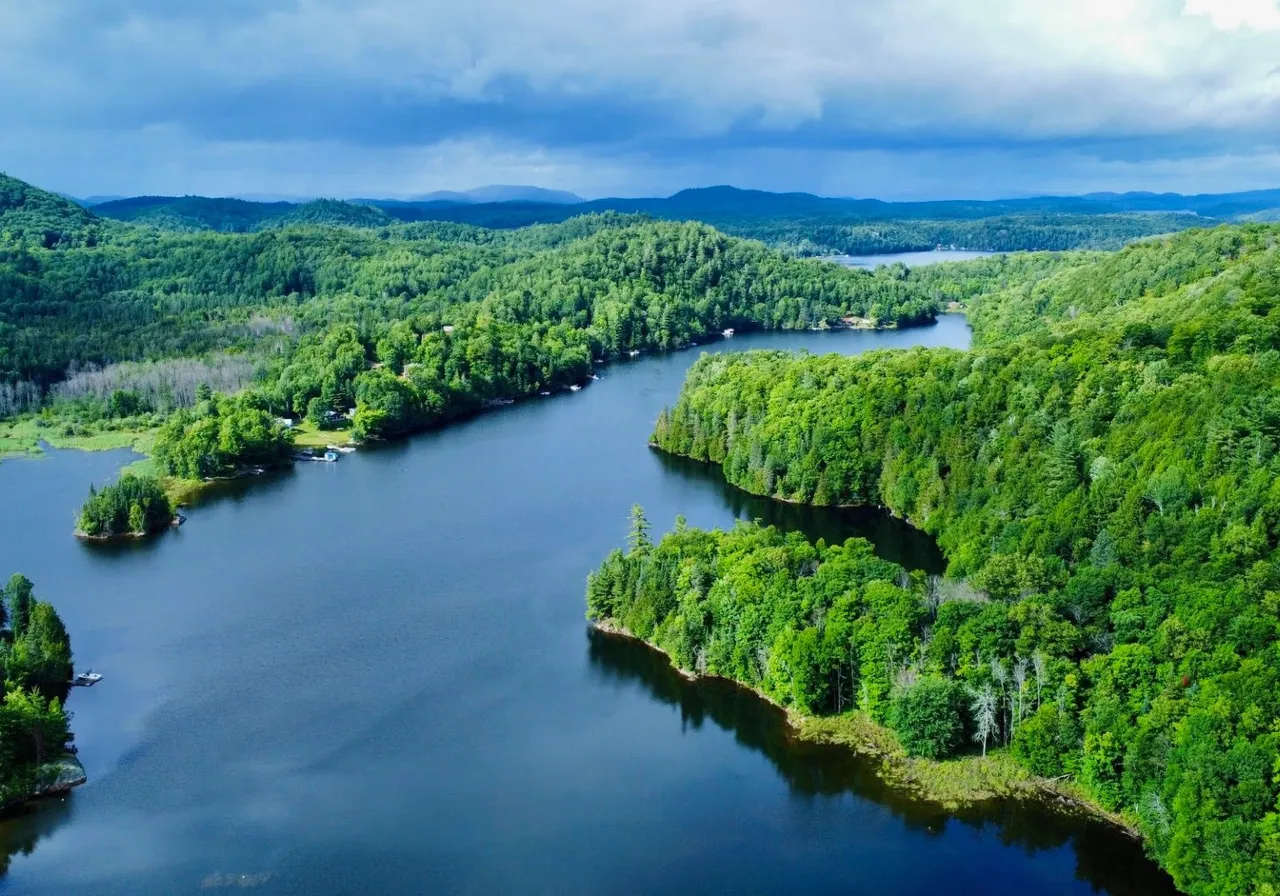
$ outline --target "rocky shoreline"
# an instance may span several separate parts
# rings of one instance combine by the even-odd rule
[[[23,796],[12,799],[0,805],[0,814],[6,813],[33,801],[52,796],[64,795],[87,781],[87,776],[82,764],[74,754],[68,753],[56,759],[45,763],[38,768],[35,775],[35,784],[31,792]]]
[[[611,620],[589,620],[589,627],[605,634],[638,642],[668,658],[673,671],[689,682],[701,679],[720,679],[748,691],[785,713],[792,734],[801,740],[844,746],[852,752],[878,760],[877,774],[887,784],[902,789],[915,798],[953,809],[1006,799],[1034,800],[1058,811],[1088,815],[1111,826],[1138,842],[1143,835],[1130,821],[1095,804],[1065,780],[1038,778],[1006,755],[966,756],[940,762],[907,756],[892,731],[860,713],[831,716],[809,717],[781,704],[758,689],[727,677],[695,673],[678,667],[666,651]]]

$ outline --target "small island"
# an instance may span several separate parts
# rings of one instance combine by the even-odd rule
[[[66,792],[85,781],[85,772],[75,755],[65,704],[73,672],[69,635],[53,606],[35,598],[32,582],[23,575],[14,574],[3,589],[3,601],[0,605],[0,667],[3,671],[2,697],[0,701],[0,812],[11,809],[31,799]]]
[[[76,536],[97,541],[146,537],[185,521],[175,507],[209,483],[259,473],[292,463],[294,435],[265,409],[255,392],[227,397],[201,385],[194,408],[176,410],[158,430],[152,446],[153,460],[145,464],[160,476],[125,471],[117,482],[100,489],[92,487],[79,515]]]
[[[84,539],[101,541],[115,539],[144,537],[174,525],[179,525],[183,518],[175,512],[163,487],[154,477],[136,475],[125,472],[118,481],[99,490],[91,486],[88,497],[79,514],[76,535]]]

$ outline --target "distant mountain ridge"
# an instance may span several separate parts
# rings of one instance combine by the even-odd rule
[[[826,197],[805,193],[776,193],[723,186],[685,189],[667,197],[609,198],[577,202],[524,200],[476,201],[492,195],[515,195],[530,188],[483,188],[451,198],[408,200],[363,200],[257,201],[235,198],[141,196],[107,201],[89,208],[9,179],[13,195],[23,195],[27,210],[42,205],[40,214],[7,215],[11,233],[16,226],[50,246],[95,239],[94,233],[118,220],[174,231],[248,232],[303,225],[384,228],[406,223],[437,222],[501,229],[556,223],[588,214],[639,214],[658,219],[703,221],[731,235],[755,239],[797,255],[876,254],[925,250],[942,247],[993,251],[1115,249],[1134,239],[1229,221],[1274,220],[1280,215],[1280,189],[1224,194],[1098,193],[1090,196],[912,202]]]
[[[85,197],[76,197],[65,194],[60,194],[76,203],[86,207],[90,207],[107,202],[122,200],[128,198],[124,196],[116,194],[106,195],[93,195]]]
[[[664,218],[687,217],[715,223],[726,218],[828,218],[848,221],[919,220],[927,219],[960,220],[1012,215],[1094,215],[1159,212],[1192,214],[1215,219],[1227,219],[1280,207],[1280,189],[1221,194],[1094,194],[1090,196],[1050,196],[994,200],[951,200],[891,202],[876,199],[824,197],[802,192],[776,193],[725,186],[684,189],[668,197],[596,199],[567,206],[544,202],[512,200],[500,203],[473,202],[464,204],[428,199],[417,201],[368,200],[402,220],[449,220],[486,226],[509,227],[557,221],[576,214],[606,211],[647,214]]]
[[[1147,213],[1179,213],[1226,221],[1280,209],[1280,189],[1218,194],[1095,193],[1082,196],[1051,196],[995,200],[953,200],[890,202],[876,199],[824,197],[802,192],[777,193],[724,186],[685,189],[667,197],[582,199],[572,193],[525,186],[489,186],[461,192],[440,191],[409,200],[384,199],[316,200],[309,202],[258,202],[232,198],[142,196],[104,201],[93,206],[93,212],[106,217],[183,229],[247,230],[290,223],[296,211],[324,201],[331,223],[374,226],[382,219],[359,209],[377,209],[386,215],[386,222],[438,220],[501,228],[558,222],[577,215],[595,212],[641,213],[660,218],[690,218],[715,224],[746,219],[829,219],[835,222],[926,220],[967,220],[1005,216],[1050,215],[1105,215]]]
[[[410,198],[409,202],[443,202],[477,204],[482,203],[513,202],[532,202],[554,204],[575,204],[585,202],[583,198],[571,192],[524,185],[488,185],[464,191],[437,191]]]

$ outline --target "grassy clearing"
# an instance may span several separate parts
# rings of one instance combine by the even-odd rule
[[[1084,812],[1111,823],[1132,836],[1139,836],[1132,821],[1109,811],[1090,800],[1082,790],[1069,781],[1040,779],[1022,766],[1004,749],[990,749],[986,756],[971,755],[940,761],[909,757],[892,731],[879,725],[862,713],[854,712],[836,716],[809,718],[790,713],[791,722],[800,737],[814,742],[844,745],[854,751],[881,759],[879,774],[889,784],[908,793],[914,798],[939,804],[949,810],[999,799],[1033,799],[1054,804],[1065,810]]]
[[[800,736],[816,742],[841,744],[862,753],[874,755],[884,760],[884,777],[895,785],[911,791],[915,796],[952,808],[967,804],[1014,796],[1026,796],[1040,793],[1040,780],[1015,762],[1004,750],[990,750],[986,757],[974,755],[939,761],[918,759],[908,756],[891,731],[878,725],[861,713],[849,713],[841,716],[793,719]]]
[[[36,443],[10,433],[4,426],[0,424],[0,458],[16,456],[38,455],[41,451]]]
[[[80,424],[65,422],[50,422],[37,416],[0,421],[0,456],[37,455],[41,452],[39,442],[44,441],[54,448],[96,451],[130,448],[144,452],[149,449],[155,430],[117,424],[113,421],[89,424]]]
[[[295,445],[300,448],[320,448],[330,445],[347,445],[351,440],[351,428],[339,429],[318,429],[311,422],[303,421],[295,425],[292,429],[295,439]]]

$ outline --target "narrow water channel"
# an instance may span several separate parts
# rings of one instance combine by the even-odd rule
[[[108,481],[125,456],[68,452],[0,463],[0,576],[22,570],[59,608],[71,632],[78,665],[103,672],[105,681],[70,698],[76,740],[91,781],[73,795],[0,824],[0,852],[9,862],[0,891],[28,894],[174,894],[250,888],[262,894],[580,892],[1162,893],[1170,886],[1135,845],[1098,823],[1064,820],[1038,806],[1003,805],[955,817],[887,792],[864,763],[844,752],[793,741],[776,710],[725,682],[686,683],[643,646],[587,633],[583,619],[585,575],[624,538],[629,505],[640,502],[659,532],[682,512],[693,526],[716,526],[751,517],[833,540],[866,534],[885,556],[918,568],[939,568],[942,560],[929,540],[882,516],[776,505],[728,488],[715,469],[664,458],[645,446],[654,418],[675,396],[696,350],[613,365],[588,389],[520,404],[375,450],[238,486],[192,510],[188,525],[145,544],[103,549],[71,538],[73,516],[90,482]],[[968,344],[964,320],[946,316],[936,327],[898,332],[783,333],[743,336],[708,347],[712,351],[765,347],[856,353],[870,348]]]

